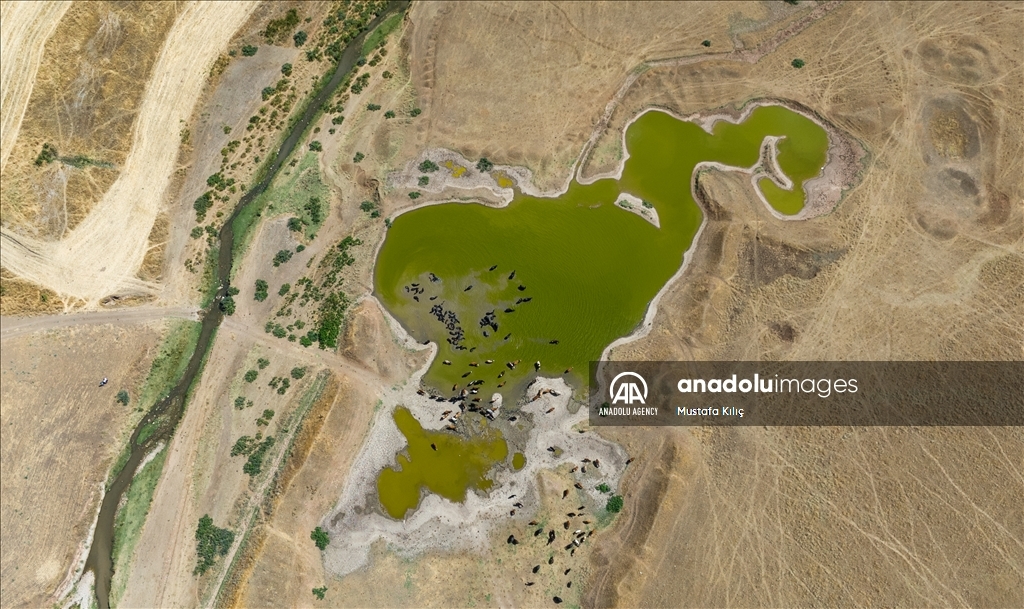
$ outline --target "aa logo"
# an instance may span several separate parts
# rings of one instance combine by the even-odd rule
[[[612,399],[612,404],[623,403],[629,405],[636,403],[645,404],[648,392],[647,384],[644,378],[638,374],[633,372],[622,372],[614,377],[610,385],[610,396]],[[620,380],[624,377],[634,377],[639,383],[629,380]]]

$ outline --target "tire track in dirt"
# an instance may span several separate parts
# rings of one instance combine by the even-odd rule
[[[43,54],[45,45],[71,4],[70,0],[52,1],[8,1],[0,4],[0,54],[5,59],[0,64],[0,135],[0,172],[2,170],[17,138],[21,123],[29,102]]]
[[[5,230],[0,231],[4,247],[0,255],[0,264],[18,276],[80,301],[88,308],[95,308],[103,297],[116,293],[151,294],[159,288],[156,284],[135,278],[148,248],[148,236],[159,212],[174,169],[179,146],[179,131],[191,115],[208,76],[208,68],[256,6],[256,1],[237,2],[192,3],[182,10],[168,35],[153,72],[155,76],[148,84],[134,129],[132,147],[121,174],[92,212],[61,242],[47,243]]]

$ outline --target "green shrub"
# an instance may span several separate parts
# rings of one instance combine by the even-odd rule
[[[322,145],[319,141],[315,140],[310,142],[309,146],[309,150],[316,152],[322,151]]]
[[[650,202],[646,200],[642,200],[642,205],[644,208],[651,209],[654,207]]]
[[[301,47],[305,43],[308,38],[307,32],[303,31],[299,31],[292,37],[296,47]],[[307,59],[308,57],[308,51],[307,53]]]
[[[299,253],[305,250],[306,249],[305,245],[301,244],[299,244],[296,248],[296,253]]]
[[[385,70],[381,75],[383,79],[389,79],[393,77],[393,74],[389,71]]]
[[[251,369],[245,373],[244,378],[245,381],[251,383],[255,381],[258,376],[257,370]]]
[[[385,112],[384,117],[387,119],[391,119],[396,117],[395,111],[389,110]]]
[[[805,64],[804,60],[797,58],[793,59],[791,63],[792,67],[799,69],[805,66]]]
[[[233,446],[230,452],[230,456],[249,455],[254,450],[257,445],[257,441],[253,438],[249,436],[241,436]]]
[[[263,33],[268,42],[273,42],[285,38],[289,32],[297,26],[299,22],[299,18],[296,9],[293,8],[288,11],[284,17],[269,21]]]
[[[204,230],[202,226],[196,226],[191,230],[190,235],[193,239],[197,239],[202,237]]]
[[[276,91],[274,87],[268,86],[262,89],[261,93],[262,101],[266,101],[275,94]]]
[[[290,76],[292,72],[293,67],[291,63],[286,63],[282,65],[281,71],[284,76]]]
[[[286,336],[287,332],[284,327],[276,324],[272,332],[272,335],[278,338],[282,338]]]
[[[344,116],[340,115],[339,115],[332,117],[331,123],[334,125],[338,125],[342,124],[344,120]]]
[[[254,299],[261,302],[265,300],[268,296],[268,292],[269,286],[267,282],[261,279],[257,279],[255,283],[255,290]]]
[[[318,197],[312,196],[304,206],[304,210],[309,214],[310,222],[314,225],[319,225],[323,220],[323,205]]]
[[[327,591],[327,586],[322,586],[318,588],[313,588],[312,591],[313,595],[320,600],[324,600],[326,591]]]
[[[122,389],[117,394],[115,400],[123,405],[127,406],[130,400],[129,395],[127,391]]]
[[[609,485],[605,483],[602,483],[594,487],[598,490],[603,493],[608,493],[612,490],[611,489]]]
[[[233,298],[230,294],[226,294],[221,300],[219,304],[220,310],[226,315],[233,315],[236,309],[236,304]]]
[[[318,525],[311,533],[310,537],[314,542],[317,548],[322,551],[326,549],[330,542],[330,538],[328,532]]]
[[[268,421],[272,419],[275,415],[275,411],[271,409],[265,409],[262,414],[261,418],[262,418]]]
[[[244,45],[241,50],[242,56],[254,56],[259,48],[252,45]]]
[[[284,283],[279,290],[279,296],[283,296],[288,293],[291,287],[289,283]]]
[[[302,367],[294,367],[291,371],[291,377],[297,380],[304,377],[306,373],[306,368]]]
[[[276,254],[273,259],[273,265],[277,267],[284,263],[288,262],[292,257],[293,254],[291,250],[283,249]]]
[[[480,171],[485,173],[491,171],[493,168],[493,163],[489,161],[486,157],[482,157],[476,164],[476,168]]]
[[[58,153],[56,148],[52,145],[48,143],[44,143],[42,147],[41,151],[34,161],[35,165],[38,166],[51,163],[58,158]]]
[[[243,409],[245,406],[246,400],[244,396],[237,396],[234,401],[234,405],[236,409]]]
[[[617,513],[621,511],[624,502],[622,497],[618,495],[614,495],[607,500],[606,506],[606,510],[611,513]]]
[[[410,111],[410,115],[411,117],[415,117],[419,116],[422,112],[423,111],[419,108],[415,108]]]
[[[381,108],[381,106],[377,104],[368,103],[366,107],[368,111],[379,111]]]
[[[434,172],[438,171],[439,167],[436,163],[433,162],[428,159],[419,164],[418,169],[421,172],[425,173]]]
[[[353,158],[353,163],[358,163],[362,161],[365,157],[365,155],[364,154],[360,152],[356,152]]]
[[[227,294],[231,296],[237,296],[240,292],[239,288],[235,287],[236,286],[232,286],[227,290]]]
[[[710,47],[711,45],[711,41],[709,40],[703,40],[701,44],[705,47]]]
[[[297,217],[291,217],[287,222],[287,226],[291,231],[298,232],[303,230],[303,224],[301,219]]]
[[[365,200],[360,203],[360,209],[365,212],[370,212],[376,209],[376,204],[369,200]]]
[[[262,470],[262,463],[267,451],[274,445],[274,437],[269,437],[264,440],[252,451],[243,467],[243,472],[251,476],[258,475]]]
[[[197,548],[197,564],[194,570],[194,574],[202,574],[212,566],[218,556],[226,555],[234,540],[234,533],[227,529],[222,529],[213,525],[212,518],[208,515],[204,515],[199,521],[196,532]]]
[[[257,363],[259,369],[262,370],[268,367],[270,363],[269,359],[263,358],[258,358]]]
[[[422,196],[420,192],[416,191],[411,191],[413,192],[408,193],[408,197],[413,200],[415,200],[421,197]]]
[[[282,378],[280,381],[280,385],[277,389],[277,393],[280,395],[284,395],[284,394],[290,386],[290,382],[288,378]],[[269,411],[272,413],[274,411]]]

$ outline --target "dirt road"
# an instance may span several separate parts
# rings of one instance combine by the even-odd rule
[[[35,317],[8,317],[0,318],[0,341],[6,341],[17,336],[42,331],[75,326],[112,324],[120,327],[131,324],[138,324],[166,318],[176,318],[198,320],[198,311],[189,307],[166,308],[162,307],[140,307],[136,308],[54,315]]]
[[[178,149],[179,131],[191,115],[207,78],[209,67],[256,6],[255,2],[190,3],[179,15],[165,42],[144,97],[134,131],[132,148],[119,177],[93,211],[61,242],[49,243],[3,230],[2,265],[18,276],[82,301],[86,308],[95,308],[103,297],[116,293],[156,293],[157,285],[135,278],[148,248],[148,236],[163,204],[163,198],[173,172]],[[111,248],[111,235],[117,235],[119,247]]]
[[[2,170],[17,138],[23,116],[27,107],[42,57],[45,44],[70,6],[71,1],[8,1],[0,4],[0,53],[4,58],[0,68],[0,168]]]

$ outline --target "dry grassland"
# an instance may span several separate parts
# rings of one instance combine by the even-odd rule
[[[45,45],[70,5],[71,1],[20,2],[6,1],[0,4],[0,42],[5,60],[0,71],[0,134],[0,172],[2,172],[15,141],[34,85]]]
[[[138,120],[134,127],[131,150],[117,179],[104,194],[102,199],[80,223],[59,241],[51,242],[3,229],[3,265],[18,276],[53,289],[70,300],[94,308],[102,298],[114,293],[147,294],[156,292],[156,285],[136,278],[148,248],[148,238],[162,206],[165,193],[175,167],[178,145],[168,145],[167,133],[179,133],[192,112],[209,72],[209,67],[254,6],[252,2],[189,4],[179,15],[169,33],[153,69],[158,78],[149,82],[139,108]],[[107,238],[118,234],[120,248],[109,248]]]
[[[0,418],[3,422],[0,431],[2,482],[0,486],[0,536],[4,540],[0,565],[0,605],[42,607],[58,601],[58,588],[66,587],[85,556],[81,545],[91,533],[102,496],[102,485],[134,420],[139,389],[163,334],[161,323],[126,328],[113,326],[65,328],[4,339],[0,357]],[[127,408],[114,400],[120,388],[129,391],[131,402]],[[111,380],[105,388],[97,387],[103,376]]]
[[[10,163],[3,168],[4,192],[0,202],[6,228],[47,240],[59,240],[85,218],[117,177],[129,153],[140,103],[157,57],[177,14],[173,3],[120,3],[102,1],[71,3],[41,53],[38,74],[30,85],[31,98],[26,100],[20,132],[4,135],[5,147],[10,136]],[[55,162],[37,167],[34,162],[44,143],[54,145],[62,158],[82,157],[83,162]]]

